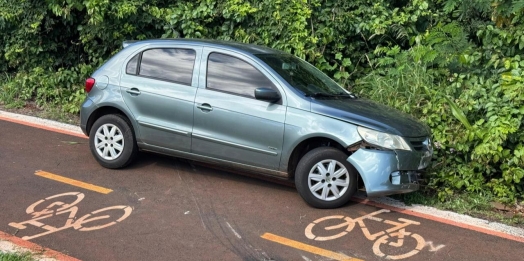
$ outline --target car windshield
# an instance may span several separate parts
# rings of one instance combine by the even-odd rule
[[[334,81],[315,67],[308,63],[292,55],[280,54],[257,54],[256,56],[263,61],[273,69],[292,86],[307,96],[312,97],[334,97],[353,96],[349,92],[345,90]]]

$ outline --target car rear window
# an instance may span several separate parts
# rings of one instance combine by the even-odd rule
[[[170,81],[187,85],[191,85],[196,53],[194,50],[190,49],[162,48],[157,49],[150,49],[143,52],[138,75],[157,79]]]

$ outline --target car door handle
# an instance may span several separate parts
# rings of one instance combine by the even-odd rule
[[[201,105],[197,105],[197,108],[202,109],[200,110],[208,112],[213,110],[213,108],[211,107],[212,106],[206,103],[205,103]]]
[[[126,90],[126,92],[132,95],[139,95],[142,93],[138,90],[140,89],[135,88],[131,88],[131,89]]]

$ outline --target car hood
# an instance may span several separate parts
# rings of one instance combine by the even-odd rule
[[[358,98],[354,99],[350,98],[345,98],[341,99],[311,99],[311,112],[320,114],[352,123],[361,126],[388,133],[406,137],[420,137],[429,135],[429,130],[427,127],[411,116],[392,108],[366,99]]]

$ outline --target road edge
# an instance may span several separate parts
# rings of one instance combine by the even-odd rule
[[[65,254],[52,249],[41,246],[37,244],[0,231],[0,241],[6,241],[15,245],[20,248],[20,251],[29,251],[37,256],[41,256],[45,260],[51,258],[60,261],[82,261],[73,257],[72,257]]]
[[[524,243],[524,229],[507,225],[501,223],[489,221],[454,212],[441,210],[433,207],[417,205],[407,206],[401,202],[385,196],[380,198],[353,198],[352,200],[360,203],[391,210],[397,212],[430,220],[479,232],[515,241]],[[83,138],[87,138],[78,126],[58,122],[50,120],[7,112],[0,110],[0,120],[3,120],[28,126]]]
[[[37,128],[65,134],[83,138],[88,138],[83,133],[80,127],[69,124],[57,122],[52,120],[44,119],[36,117],[12,113],[0,110],[0,120],[3,120],[24,125]]]
[[[445,224],[494,236],[510,240],[519,242],[524,243],[524,236],[519,235],[514,233],[509,233],[506,231],[501,231],[501,230],[469,223],[448,218],[436,215],[429,214],[418,211],[416,209],[396,206],[389,205],[375,201],[372,199],[356,198],[352,198],[352,201],[380,208],[386,209],[400,213],[425,219]],[[449,212],[458,215],[464,216],[481,221],[486,222],[486,224],[495,224],[499,226],[504,226],[515,229],[520,230],[520,228],[514,227],[499,223],[495,222],[488,222],[488,221],[448,211]],[[436,209],[433,211],[439,212],[443,212],[442,210]],[[425,206],[427,208],[433,208],[429,207]]]

